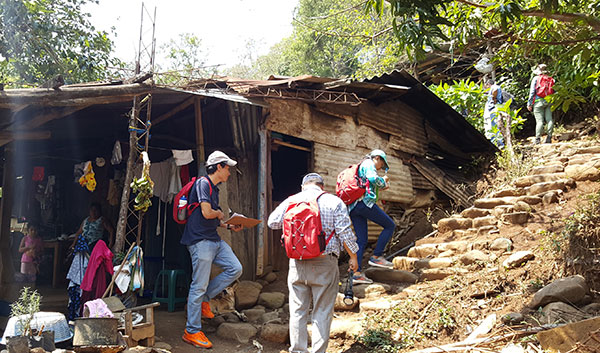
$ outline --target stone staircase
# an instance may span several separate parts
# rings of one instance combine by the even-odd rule
[[[533,146],[531,152],[540,164],[532,168],[528,175],[516,179],[510,187],[492,192],[485,197],[475,200],[473,206],[437,222],[438,233],[434,238],[422,239],[408,251],[407,256],[400,256],[393,259],[395,271],[408,272],[417,276],[405,278],[423,281],[430,281],[443,279],[449,276],[468,272],[468,267],[476,262],[485,263],[494,261],[501,255],[511,254],[515,248],[510,239],[500,236],[500,229],[504,227],[526,227],[534,214],[546,206],[561,201],[567,193],[576,188],[579,181],[600,181],[600,147],[593,141],[577,141]],[[505,262],[505,267],[510,267],[528,258],[529,254],[522,253],[509,262]],[[439,242],[442,239],[453,241]]]

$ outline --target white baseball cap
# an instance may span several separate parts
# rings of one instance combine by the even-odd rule
[[[220,163],[225,162],[230,166],[232,167],[237,165],[237,162],[228,157],[226,154],[220,151],[215,151],[209,155],[206,161],[206,166],[208,166],[215,165]]]

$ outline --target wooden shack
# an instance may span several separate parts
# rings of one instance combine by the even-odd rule
[[[69,200],[56,215],[45,236],[50,239],[72,231],[85,216],[90,201],[106,202],[106,189],[99,184],[98,193],[89,193],[68,179],[74,163],[101,157],[109,161],[115,140],[128,147],[128,114],[133,96],[151,93],[153,98],[149,150],[152,163],[169,158],[171,149],[192,149],[195,160],[190,168],[191,176],[203,173],[204,157],[214,150],[221,149],[239,162],[237,171],[221,189],[222,208],[264,220],[277,203],[300,189],[301,176],[314,170],[325,177],[327,191],[333,191],[337,174],[375,148],[383,149],[389,154],[391,189],[382,194],[382,199],[401,208],[427,207],[432,200],[444,198],[462,206],[470,205],[470,192],[460,186],[463,180],[461,170],[477,156],[494,152],[495,148],[459,114],[403,70],[370,79],[358,81],[307,76],[256,81],[223,79],[192,82],[184,87],[163,87],[148,82],[129,84],[121,82],[67,86],[56,89],[25,89],[0,91],[0,136],[4,159],[0,229],[0,254],[2,258],[2,282],[10,278],[10,220],[16,216],[14,199],[30,196],[17,195],[17,177],[30,176],[34,166],[44,166],[48,174],[60,176],[59,200]],[[163,203],[161,212],[155,203],[145,215],[142,246],[148,259],[147,277],[151,278],[162,266],[185,268],[189,266],[187,251],[179,244],[182,228],[160,214],[173,205]],[[243,279],[255,279],[270,268],[280,266],[281,252],[277,233],[269,232],[264,222],[257,227],[234,234],[223,233],[223,237],[229,241],[244,267]],[[107,205],[108,215],[115,224],[119,208]],[[109,174],[119,166],[110,166],[105,173]],[[157,235],[157,224],[163,231]]]

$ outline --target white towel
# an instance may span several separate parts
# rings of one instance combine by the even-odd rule
[[[194,160],[193,158],[192,151],[190,150],[172,150],[172,153],[175,160],[177,166],[181,166],[186,165],[190,163]]]

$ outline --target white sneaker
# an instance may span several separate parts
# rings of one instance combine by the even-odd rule
[[[363,274],[359,274],[361,275],[353,275],[352,280],[354,285],[355,284],[372,284],[373,282],[372,280],[367,277]]]
[[[378,257],[372,256],[368,262],[369,265],[372,266],[383,268],[392,269],[394,268],[393,263],[387,260],[383,257]]]

